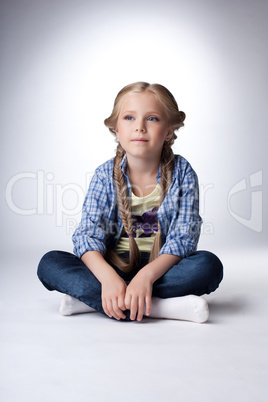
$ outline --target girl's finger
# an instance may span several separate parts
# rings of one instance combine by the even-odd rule
[[[150,296],[146,296],[145,302],[146,304],[146,308],[145,315],[148,316],[150,315],[151,311],[152,301]]]
[[[116,316],[118,315],[114,312],[112,301],[111,299],[107,301],[107,309],[109,313],[109,315],[108,313],[109,317],[113,317],[117,319],[120,318]]]
[[[137,297],[133,297],[132,295],[131,301],[130,316],[131,321],[132,320],[135,320],[137,312],[138,304]]]
[[[144,313],[145,304],[144,299],[143,297],[140,297],[138,303],[138,310],[137,321],[141,321],[143,317]]]
[[[128,293],[127,291],[126,293],[125,299],[124,301],[126,309],[129,309],[130,311],[131,303],[131,297]]]
[[[121,310],[124,311],[127,309],[125,305],[124,299],[121,295],[119,298],[118,296],[118,305]]]
[[[126,317],[124,313],[121,310],[118,305],[118,301],[117,299],[113,299],[112,303],[113,305],[113,310],[116,315],[116,317],[114,318],[118,319],[122,318],[123,319]]]
[[[106,299],[103,299],[102,302],[102,306],[105,313],[105,314],[111,318],[112,317],[108,309]]]

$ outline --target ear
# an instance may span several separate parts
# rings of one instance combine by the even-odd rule
[[[119,142],[119,131],[117,127],[116,126],[114,134],[115,136],[116,142]]]
[[[170,140],[172,137],[174,132],[174,128],[172,127],[170,127],[166,136],[165,141],[170,141]]]

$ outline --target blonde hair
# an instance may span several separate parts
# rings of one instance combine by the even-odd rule
[[[169,90],[160,84],[151,84],[144,82],[137,82],[125,86],[118,94],[114,102],[113,110],[110,116],[103,122],[109,129],[112,134],[116,136],[116,130],[117,122],[121,107],[124,100],[127,96],[134,93],[149,92],[155,95],[163,107],[168,118],[169,124],[174,129],[173,134],[170,140],[165,142],[162,150],[161,159],[161,198],[159,204],[159,208],[164,199],[172,182],[172,176],[174,165],[174,155],[171,147],[177,137],[174,131],[177,130],[184,125],[185,113],[179,110],[176,100]],[[117,200],[121,218],[125,231],[129,238],[129,261],[122,258],[114,251],[110,249],[107,250],[105,258],[124,272],[129,272],[139,264],[140,257],[140,253],[133,234],[133,222],[131,212],[131,208],[127,186],[123,173],[120,167],[125,151],[119,143],[118,145],[114,162],[113,174],[116,186],[117,194]],[[161,238],[161,228],[158,222],[158,231],[155,237],[150,256],[150,261],[153,261],[158,255],[162,245]]]

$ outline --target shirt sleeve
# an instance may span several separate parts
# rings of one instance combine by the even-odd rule
[[[107,223],[108,205],[107,184],[105,178],[100,177],[96,171],[90,183],[82,208],[82,217],[79,225],[73,234],[72,239],[74,247],[73,252],[80,258],[86,251],[93,250],[99,251],[103,256],[106,251],[106,236],[107,232],[106,227]]]
[[[172,218],[169,224],[164,245],[161,249],[159,255],[164,254],[170,254],[179,256],[183,258],[187,256],[196,250],[201,230],[202,220],[199,214],[199,192],[198,179],[196,174],[189,164],[188,166],[182,182],[177,192],[173,193],[172,197],[168,202],[168,209],[172,208],[173,210]]]

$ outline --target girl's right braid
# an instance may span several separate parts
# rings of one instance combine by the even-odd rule
[[[129,238],[129,264],[126,264],[126,261],[122,259],[114,252],[108,251],[108,257],[112,263],[116,263],[117,266],[124,271],[127,272],[131,270],[138,264],[140,257],[139,249],[133,236],[133,222],[131,213],[131,209],[127,185],[121,168],[121,163],[125,153],[125,152],[119,143],[117,149],[117,150],[114,162],[114,168],[113,173],[116,186],[117,194],[117,200],[121,218],[125,230]]]
[[[116,186],[117,194],[117,200],[120,213],[122,219],[123,225],[128,236],[131,234],[132,226],[132,221],[131,214],[128,197],[129,197],[128,192],[127,186],[125,181],[123,173],[120,166],[124,155],[124,151],[120,144],[119,144],[117,148],[116,156],[114,162],[114,168],[113,173]]]

